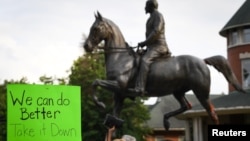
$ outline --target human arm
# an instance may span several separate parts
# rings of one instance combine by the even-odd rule
[[[106,135],[105,141],[112,141],[112,135],[115,129],[115,126],[113,126],[113,127],[108,129],[108,131]]]

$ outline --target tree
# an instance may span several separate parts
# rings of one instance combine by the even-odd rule
[[[105,79],[105,67],[104,56],[97,52],[92,54],[85,54],[76,60],[71,68],[71,73],[69,76],[69,85],[77,85],[81,86],[82,115],[82,140],[88,140],[103,141],[105,137],[107,130],[103,124],[103,122],[107,113],[111,113],[112,111],[113,104],[107,104],[113,102],[113,97],[111,92],[102,89],[98,89],[98,96],[105,104],[106,102],[107,109],[101,109],[95,105],[91,96],[91,84],[96,78],[101,79]],[[121,118],[125,121],[122,127],[122,130],[117,130],[117,136],[121,136],[124,134],[128,134],[132,135],[136,137],[138,141],[143,140],[143,135],[149,134],[149,128],[145,126],[145,122],[150,118],[149,113],[147,108],[143,104],[142,99],[137,98],[133,101],[126,99],[124,103],[124,108],[121,113]]]
[[[40,82],[41,82],[46,85],[48,84],[52,85],[56,83],[56,82],[60,85],[66,85],[67,83],[67,78],[59,78],[50,76],[42,75],[44,76],[39,77]]]
[[[0,140],[6,140],[6,125],[7,109],[6,94],[6,83],[2,84],[4,85],[0,85],[0,128],[1,132],[0,136]]]

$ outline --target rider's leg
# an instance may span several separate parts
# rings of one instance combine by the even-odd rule
[[[135,92],[143,94],[145,93],[145,88],[147,80],[147,76],[149,71],[149,66],[153,61],[156,57],[159,57],[159,52],[152,50],[148,50],[144,56],[142,57],[140,67],[139,73],[137,78],[136,83]]]

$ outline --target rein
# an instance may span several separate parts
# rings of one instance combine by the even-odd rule
[[[102,47],[98,47],[96,48],[105,50],[104,53],[122,53],[130,51],[128,49],[130,48],[135,49],[133,48],[138,48],[138,46],[134,46],[136,47],[125,47],[127,48],[122,47],[108,48]],[[121,50],[119,51],[113,51],[115,50]],[[101,52],[100,54],[102,54]]]

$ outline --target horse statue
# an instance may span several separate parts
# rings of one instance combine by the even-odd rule
[[[245,92],[242,88],[231,69],[229,64],[223,56],[218,55],[203,59],[198,58],[190,55],[180,55],[166,58],[160,58],[151,64],[145,89],[147,93],[143,96],[150,97],[159,97],[172,94],[180,104],[180,108],[171,112],[164,114],[163,123],[166,130],[168,130],[170,126],[168,119],[173,116],[182,113],[191,108],[191,105],[185,97],[185,93],[190,90],[195,94],[200,103],[206,110],[209,116],[215,124],[219,124],[219,120],[212,104],[209,99],[210,85],[211,82],[210,77],[210,71],[207,65],[210,65],[214,67],[223,74],[227,81],[238,91]],[[95,15],[95,20],[90,30],[90,32],[83,46],[86,52],[91,52],[98,47],[99,43],[104,40],[105,41],[103,49],[105,58],[106,72],[106,80],[96,79],[92,84],[92,95],[96,104],[100,106],[105,107],[104,103],[98,100],[96,94],[96,90],[98,86],[114,93],[114,102],[113,115],[118,117],[122,107],[125,98],[134,98],[141,95],[139,95],[128,90],[135,87],[135,79],[139,69],[138,68],[140,57],[134,49],[127,44],[119,28],[115,23],[108,19],[103,17],[98,11]]]

